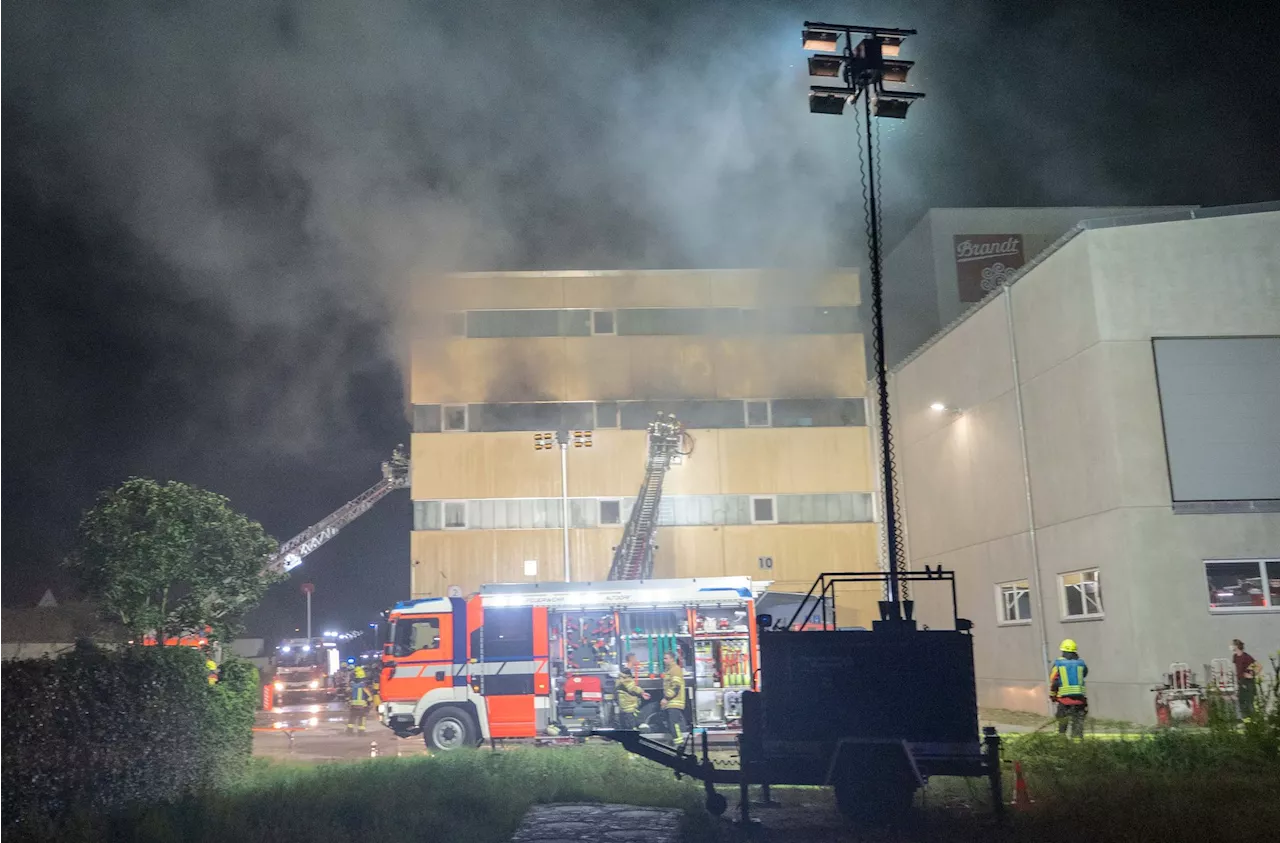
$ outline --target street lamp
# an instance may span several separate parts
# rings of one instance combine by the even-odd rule
[[[861,99],[865,147],[860,136],[858,145],[865,156],[865,204],[870,268],[874,364],[877,389],[888,579],[886,599],[880,606],[882,619],[892,621],[904,618],[902,601],[907,595],[900,576],[906,569],[901,553],[901,529],[896,498],[896,472],[893,459],[891,425],[885,356],[881,254],[881,228],[878,198],[878,170],[871,118],[904,119],[912,103],[925,95],[921,92],[884,88],[884,82],[905,83],[914,62],[898,60],[903,42],[917,30],[840,25],[805,21],[801,37],[805,49],[829,54],[808,57],[811,76],[841,80],[842,85],[815,85],[810,87],[809,102],[811,114],[842,114],[846,105],[856,105]],[[911,617],[909,603],[904,617]]]
[[[559,447],[561,460],[561,506],[564,582],[572,582],[570,558],[569,525],[569,513],[567,489],[567,453],[571,443],[575,447],[592,447],[592,431],[569,431],[561,429],[553,433],[547,432],[534,434],[534,450],[549,450],[555,447]]]

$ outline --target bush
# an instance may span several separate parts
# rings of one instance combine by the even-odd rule
[[[137,801],[170,801],[196,791],[226,785],[242,775],[250,755],[257,684],[256,668],[233,660],[223,665],[223,681],[212,687],[207,682],[203,653],[187,648],[132,648],[109,652],[82,645],[61,658],[5,662],[0,675],[4,690],[0,799],[6,833],[21,827],[34,831],[77,814],[94,815]]]

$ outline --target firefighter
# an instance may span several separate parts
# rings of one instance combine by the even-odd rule
[[[348,700],[348,712],[346,730],[348,734],[358,731],[362,733],[366,731],[366,718],[372,698],[366,679],[364,668],[357,666],[353,673]]]
[[[1070,728],[1070,737],[1084,738],[1084,722],[1087,711],[1086,681],[1088,666],[1079,656],[1076,641],[1066,638],[1060,645],[1061,656],[1054,661],[1050,676],[1050,698],[1057,704],[1056,715],[1059,734],[1066,735]]]
[[[663,695],[660,706],[665,713],[665,718],[668,731],[674,742],[679,743],[683,738],[682,728],[685,724],[685,680],[676,652],[669,651],[664,654]]]
[[[380,688],[380,670],[371,666],[372,676],[370,684],[370,706],[374,712],[377,719],[381,722],[381,718],[380,709],[381,705]]]
[[[219,677],[219,668],[217,664],[213,659],[206,657],[205,666],[207,674],[207,681],[210,686],[217,684]]]
[[[641,699],[648,700],[651,695],[639,687],[636,677],[639,666],[638,657],[633,653],[629,653],[626,658],[617,681],[615,695],[619,711],[618,728],[625,730],[636,730],[639,725],[638,713]]]

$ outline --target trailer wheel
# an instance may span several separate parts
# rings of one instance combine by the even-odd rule
[[[427,748],[440,751],[450,751],[466,747],[475,746],[478,741],[477,731],[469,714],[462,709],[450,706],[442,706],[431,711],[424,719],[422,731]]]
[[[709,792],[706,798],[706,810],[713,816],[718,817],[724,814],[727,809],[727,800],[725,796],[717,792]]]

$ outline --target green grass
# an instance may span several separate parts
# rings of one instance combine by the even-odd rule
[[[712,824],[702,809],[703,795],[700,786],[688,780],[676,781],[668,770],[632,757],[616,747],[583,746],[565,750],[523,748],[500,752],[464,751],[420,758],[312,765],[257,762],[241,784],[230,790],[168,805],[152,805],[111,817],[76,817],[60,828],[26,838],[70,841],[206,842],[347,843],[354,840],[486,843],[508,840],[531,804],[554,802],[624,802],[637,805],[680,808],[686,812],[686,840],[713,839]]]
[[[1253,740],[1243,733],[1166,730],[1123,741],[1068,741],[1053,734],[1038,733],[1007,738],[1004,750],[1007,761],[1021,761],[1033,804],[1029,809],[1012,811],[1010,825],[997,831],[990,828],[988,796],[984,780],[934,779],[925,795],[927,838],[938,841],[1039,841],[1050,842],[1159,840],[1163,843],[1202,843],[1206,840],[1271,840],[1280,824],[1280,764],[1267,744]],[[1004,768],[1005,802],[1013,801],[1014,777],[1011,763]]]

